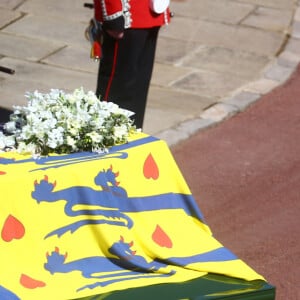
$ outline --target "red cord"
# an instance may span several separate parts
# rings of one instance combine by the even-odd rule
[[[104,100],[107,101],[108,101],[108,97],[109,93],[112,83],[113,78],[115,73],[116,65],[118,50],[118,41],[116,41],[115,44],[114,51],[113,64],[111,73],[108,84],[105,95]]]

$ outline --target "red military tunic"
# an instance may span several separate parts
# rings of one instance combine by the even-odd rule
[[[168,7],[163,13],[156,13],[151,10],[150,5],[150,0],[94,0],[95,14],[95,18],[99,21],[104,24],[104,28],[120,30],[123,30],[127,28],[145,28],[158,27],[169,23],[170,19],[170,12]]]

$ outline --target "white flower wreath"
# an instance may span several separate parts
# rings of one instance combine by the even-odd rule
[[[103,152],[108,151],[108,147],[128,142],[129,135],[137,131],[131,118],[133,113],[120,107],[112,102],[100,101],[94,93],[90,91],[86,93],[81,87],[70,94],[58,89],[51,89],[50,93],[44,94],[37,91],[24,95],[28,100],[28,106],[13,106],[14,110],[10,117],[10,121],[4,124],[2,132],[0,130],[0,150],[7,151],[15,150],[21,153],[30,153],[35,156],[44,155],[51,153],[69,153],[83,151]]]

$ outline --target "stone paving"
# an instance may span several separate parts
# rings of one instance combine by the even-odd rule
[[[170,25],[161,29],[158,44],[155,65],[149,95],[144,127],[145,132],[163,139],[171,146],[187,138],[196,131],[212,126],[245,109],[259,98],[287,80],[300,61],[300,2],[293,0],[171,0],[171,9],[174,14]],[[45,1],[41,0],[0,0],[0,66],[15,69],[13,76],[0,71],[0,107],[11,109],[14,104],[25,105],[25,92],[36,90],[47,93],[52,87],[70,91],[82,86],[86,90],[95,90],[98,65],[89,58],[90,44],[84,39],[84,31],[94,11],[83,7],[86,1],[62,0]]]

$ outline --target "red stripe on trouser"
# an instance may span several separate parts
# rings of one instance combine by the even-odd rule
[[[105,101],[108,101],[108,97],[112,83],[115,72],[117,59],[118,49],[118,41],[116,41],[114,47],[113,65],[112,68],[111,73],[106,90],[104,98]]]

